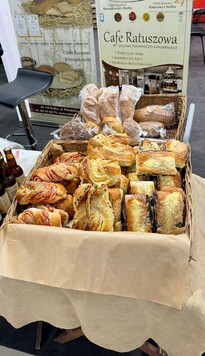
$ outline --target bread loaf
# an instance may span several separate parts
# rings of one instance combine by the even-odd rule
[[[161,134],[162,132],[165,138],[166,134],[164,128],[164,124],[160,122],[154,121],[148,121],[146,122],[140,122],[140,126],[142,131],[143,131],[143,136],[147,137],[151,137],[156,138],[161,136]]]
[[[175,104],[171,103],[164,106],[160,105],[150,105],[140,109],[136,109],[134,114],[134,118],[138,123],[143,122],[151,121],[155,121],[163,123],[165,127],[169,127],[174,124],[175,124],[175,114],[174,105]]]

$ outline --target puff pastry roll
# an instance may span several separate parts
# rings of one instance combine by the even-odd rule
[[[113,210],[114,214],[114,223],[120,222],[121,220],[122,206],[122,202],[124,194],[123,195],[123,190],[119,188],[109,188],[109,198],[112,205]]]
[[[144,194],[150,196],[152,196],[155,190],[155,186],[153,181],[130,181],[130,189],[129,193],[132,194]]]
[[[148,204],[146,195],[138,194],[136,195],[126,195],[125,198],[125,202],[127,221],[127,227],[128,231],[145,232],[152,232],[152,228],[151,224],[149,206]]]
[[[40,208],[30,208],[25,210],[20,214],[19,214],[17,219],[20,223],[27,224],[43,225],[50,226],[55,226],[60,227],[65,226],[68,222],[68,214],[65,212],[58,209],[51,208],[53,209],[49,210],[49,208],[43,207]]]
[[[64,162],[68,162],[76,164],[82,162],[82,161],[84,158],[84,157],[81,153],[77,152],[65,152],[63,153],[59,156],[54,159],[53,162],[54,163]]]
[[[78,168],[73,164],[69,162],[61,162],[59,163],[55,163],[49,166],[40,168],[35,170],[32,175],[32,179],[38,181],[54,182],[56,183],[66,181],[70,181],[75,178],[78,177]]]
[[[103,184],[95,184],[89,190],[87,199],[86,204],[87,213],[89,218],[89,230],[94,231],[114,231],[114,214],[113,210],[112,205],[109,199],[109,194],[108,187]]]
[[[99,134],[89,140],[88,145],[88,154],[89,158],[94,159],[101,157],[101,158],[111,160],[117,160],[119,165],[125,167],[131,166],[134,162],[135,157],[134,153],[134,149],[131,146],[123,144],[117,142],[113,143],[109,139],[110,136],[105,136],[101,134]]]
[[[85,230],[89,230],[89,221],[87,213],[86,205],[87,197],[89,191],[91,187],[91,184],[87,183],[88,184],[81,184],[76,190],[73,197],[73,205],[75,213],[73,219],[72,228],[74,229]]]
[[[175,153],[176,167],[181,168],[182,168],[185,166],[189,153],[189,145],[183,142],[175,140],[167,140],[166,143],[166,150],[171,151]]]
[[[166,186],[175,187],[181,188],[182,186],[181,176],[179,172],[177,171],[176,175],[169,176],[163,176],[159,175],[158,178],[158,186],[159,190],[163,190],[161,189]]]
[[[85,157],[79,169],[79,172],[80,178],[82,182],[87,181],[90,183],[103,183],[110,187],[114,185],[119,181],[121,173],[121,169],[117,161],[111,160],[104,160],[100,158],[94,159],[90,159],[87,157]]]
[[[50,204],[55,203],[61,200],[66,198],[67,194],[65,187],[62,184],[58,183],[39,182],[35,181],[30,181],[24,187],[23,185],[18,188],[16,196],[17,201],[20,205],[35,204],[33,205],[42,204]]]
[[[112,187],[115,188],[113,187],[117,188],[121,188],[125,195],[126,193],[127,195],[129,181],[127,177],[125,175],[121,174],[120,177],[119,181],[115,184],[116,185]]]
[[[175,153],[171,152],[154,152],[148,151],[150,152],[141,152],[137,154],[136,158],[137,174],[144,174],[163,175],[176,175],[177,171],[175,167]]]
[[[176,233],[178,228],[182,227],[184,223],[184,196],[183,192],[180,188],[168,187],[169,191],[163,190],[165,191],[158,191],[157,194],[156,215],[157,227],[157,232],[165,234]],[[166,187],[162,188],[165,189]]]
[[[73,200],[73,196],[68,194],[67,195],[66,199],[60,201],[56,203],[55,204],[55,208],[63,210],[68,214],[70,219],[73,217],[74,213]]]

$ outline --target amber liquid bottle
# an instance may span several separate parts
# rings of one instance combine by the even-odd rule
[[[6,159],[10,174],[14,176],[19,186],[20,185],[21,185],[25,177],[24,174],[23,170],[20,165],[18,165],[16,161],[14,156],[10,147],[6,147],[5,149],[4,147],[4,151],[6,158]]]
[[[10,174],[8,167],[3,157],[0,157],[1,175],[3,179],[2,178],[2,182],[5,187],[5,189],[8,194],[10,201],[12,202],[16,194],[18,187],[18,185],[14,176]]]

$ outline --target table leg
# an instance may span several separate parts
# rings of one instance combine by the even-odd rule
[[[37,324],[36,337],[36,341],[35,348],[36,350],[40,350],[41,346],[42,332],[42,327],[43,323],[42,321],[38,321]]]
[[[63,344],[72,340],[74,340],[84,335],[82,331],[81,327],[78,327],[78,328],[66,330],[66,331],[59,334],[53,341],[61,344]]]

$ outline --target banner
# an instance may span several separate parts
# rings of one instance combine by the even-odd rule
[[[42,1],[36,0],[9,0],[12,17],[16,34],[18,46],[21,58],[22,67],[51,72],[54,77],[53,82],[49,90],[43,93],[29,99],[32,119],[46,120],[53,122],[68,122],[68,116],[72,117],[75,112],[79,110],[80,105],[80,101],[78,96],[80,91],[86,83],[97,81],[96,74],[95,52],[92,19],[91,2],[88,0],[69,0],[65,1],[57,0],[46,0]]]
[[[102,79],[106,86],[111,85],[132,84],[143,88],[145,93],[170,93],[181,92],[186,93],[187,84],[190,38],[190,30],[192,11],[192,2],[187,0],[129,0],[125,1],[121,0],[97,0],[97,15]]]

